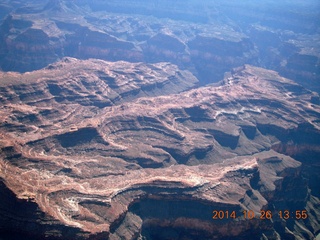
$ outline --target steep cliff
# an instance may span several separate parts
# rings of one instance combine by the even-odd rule
[[[52,1],[45,2],[8,2],[2,5],[5,11],[9,13],[1,23],[0,34],[0,65],[3,70],[24,72],[42,68],[67,56],[83,59],[96,58],[105,60],[155,63],[165,61],[177,64],[180,68],[187,69],[197,76],[202,85],[219,81],[223,78],[225,72],[244,64],[250,64],[275,70],[305,86],[319,92],[319,24],[318,26],[319,5],[313,2],[307,3],[294,2],[285,7],[273,1],[263,4],[250,1],[243,2],[205,1],[200,3],[196,1],[151,1],[147,3],[142,1]]]
[[[164,96],[153,97],[156,91],[151,88],[142,96],[131,94],[130,88],[138,83],[138,76],[145,76],[175,72],[180,83],[193,78],[190,73],[182,71],[183,76],[174,65],[163,64],[151,65],[120,63],[109,63],[99,60],[81,61],[73,59],[67,60],[31,74],[3,73],[1,83],[1,121],[0,128],[1,140],[0,175],[4,184],[1,191],[14,198],[7,188],[21,201],[25,201],[20,214],[11,207],[2,208],[0,215],[15,219],[14,224],[4,225],[6,230],[33,233],[33,227],[25,223],[25,218],[18,217],[24,214],[30,215],[39,225],[38,237],[59,237],[103,239],[135,239],[142,237],[149,239],[225,239],[232,238],[293,239],[297,237],[311,239],[319,233],[319,197],[317,193],[319,178],[316,172],[319,153],[319,104],[315,101],[319,96],[272,71],[246,65],[233,71],[219,86],[209,86]],[[130,100],[116,101],[112,105],[94,106],[95,101],[87,95],[86,88],[101,86],[105,86],[95,93],[94,99],[111,99],[114,93],[126,92]],[[176,78],[146,78],[140,79],[140,90],[154,79],[156,86],[163,81],[171,86]],[[91,78],[77,78],[77,73],[83,66],[87,66],[86,73],[92,72]],[[127,78],[133,74],[128,66],[141,69],[132,82]],[[74,79],[64,72],[67,65]],[[290,150],[290,146],[296,146],[297,151]],[[96,79],[95,85],[91,85],[92,79]],[[7,218],[2,217],[0,222],[5,222]],[[11,206],[6,199],[5,206]]]

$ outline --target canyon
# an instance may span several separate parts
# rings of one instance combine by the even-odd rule
[[[262,237],[262,232],[269,239],[276,239],[275,236],[314,236],[318,231],[319,207],[318,176],[319,136],[319,95],[306,89],[272,71],[247,65],[233,70],[218,86],[207,86],[175,93],[166,94],[166,84],[150,84],[158,73],[162,76],[169,75],[164,82],[174,74],[192,78],[192,73],[181,72],[174,66],[163,65],[154,70],[155,66],[139,68],[133,63],[116,62],[112,63],[99,60],[80,60],[67,58],[44,69],[30,73],[4,73],[1,79],[1,125],[1,177],[6,185],[1,188],[8,195],[9,188],[21,202],[15,205],[30,205],[27,209],[33,209],[32,218],[25,219],[31,214],[22,209],[17,213],[8,201],[2,210],[3,216],[16,220],[14,224],[4,218],[1,223],[10,225],[11,232],[30,231],[30,225],[36,225],[40,236],[47,236],[64,239],[84,238],[101,239],[106,236],[110,239],[135,238],[142,234],[156,240],[155,234],[163,233],[162,229],[170,229],[169,236],[158,236],[159,240],[175,237],[180,228],[191,239],[196,239],[200,236],[210,239],[237,236],[240,240],[252,235],[251,229],[258,228],[255,237]],[[276,216],[276,210],[308,209],[308,217],[305,221],[289,219],[288,223],[275,217],[274,221],[257,219],[228,219],[212,220],[212,210],[236,211],[239,216],[242,208],[258,212],[262,209],[271,210]],[[140,72],[134,78],[145,76],[137,90],[130,89],[137,86],[137,80],[132,81],[130,68]],[[183,77],[176,80],[177,90],[186,87]],[[165,95],[150,97],[148,93],[158,92],[157,85]],[[94,98],[84,90],[92,92],[94,86],[96,92]],[[114,75],[124,68],[126,74]],[[313,184],[306,184],[312,180]]]
[[[45,2],[39,0],[15,1],[4,0],[0,6],[0,239],[189,239],[315,239],[320,233],[320,220],[319,163],[320,149],[319,44],[318,3],[297,1],[285,9],[272,0],[257,4],[247,0],[243,2],[205,1],[201,3],[194,1],[120,1],[82,0],[74,1],[52,0]]]
[[[112,61],[125,60],[123,61],[152,63],[164,61],[170,62],[190,71],[199,79],[201,85],[220,81],[226,71],[244,64],[250,64],[274,70],[308,88],[313,88],[319,92],[318,80],[320,75],[319,58],[319,41],[320,37],[318,20],[319,12],[318,2],[310,0],[310,4],[297,1],[286,8],[282,8],[280,3],[270,0],[265,3],[243,2],[205,1],[201,4],[195,1],[159,1],[153,0],[148,3],[141,1],[73,1],[51,0],[46,3],[39,1],[17,1],[13,2],[6,0],[0,6],[8,14],[4,16],[0,28],[0,66],[2,70],[24,72],[40,69],[66,56],[83,59],[94,58]]]

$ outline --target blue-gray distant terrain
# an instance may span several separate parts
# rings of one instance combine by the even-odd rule
[[[315,239],[320,233],[320,166],[320,1],[253,1],[137,0],[57,0],[41,1],[1,0],[0,5],[0,239],[151,239],[275,239]]]

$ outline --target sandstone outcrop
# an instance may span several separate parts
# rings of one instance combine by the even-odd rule
[[[250,64],[278,71],[283,75],[319,92],[319,28],[318,23],[319,8],[316,3],[292,3],[287,7],[279,8],[279,4],[269,0],[266,4],[250,2],[233,2],[217,1],[213,4],[209,1],[200,4],[195,1],[151,1],[147,3],[140,1],[82,1],[66,1],[6,2],[1,5],[8,14],[0,24],[0,66],[2,70],[24,72],[40,69],[65,57],[74,57],[82,59],[95,58],[111,61],[124,61],[153,63],[165,61],[173,63],[192,72],[199,80],[202,85],[219,81],[223,78],[225,72],[244,64]]]
[[[94,59],[86,60],[78,60],[74,58],[64,58],[62,61],[52,64],[41,70],[23,74],[2,72],[1,93],[0,102],[3,104],[24,102],[36,106],[49,106],[57,103],[70,105],[77,104],[84,106],[101,108],[114,105],[140,97],[164,95],[180,92],[194,87],[198,80],[188,71],[182,71],[177,66],[167,63],[145,64],[139,63],[117,62],[108,62],[101,60]],[[44,109],[41,113],[48,115],[50,111]]]
[[[140,0],[79,0],[75,1],[57,0],[3,0],[0,5],[0,115],[0,239],[250,239],[314,239],[320,235],[320,194],[319,190],[320,128],[320,88],[319,3],[315,1],[237,1],[151,0],[147,2]]]
[[[316,100],[320,96],[279,75],[275,72],[247,65],[233,70],[218,86],[207,86],[182,92],[172,88],[177,84],[186,90],[196,82],[193,75],[167,63],[149,65],[120,62],[110,63],[99,60],[82,61],[68,58],[61,62],[31,73],[2,73],[1,79],[0,160],[1,191],[14,199],[10,189],[20,201],[17,205],[21,209],[37,215],[27,220],[7,201],[1,209],[1,222],[15,218],[14,224],[4,225],[8,231],[32,232],[36,223],[40,238],[46,236],[56,239],[76,238],[109,239],[136,239],[141,236],[150,239],[225,239],[234,237],[238,239],[259,238],[271,239],[300,237],[312,239],[319,231],[319,176],[315,173],[318,165],[320,130],[319,121],[320,107]],[[213,219],[213,210],[234,212],[237,218],[223,216],[219,219]],[[305,219],[297,219],[294,212],[306,210],[309,216]],[[293,218],[285,219],[279,217],[279,211],[289,210]],[[263,210],[272,212],[272,219],[260,219]],[[244,216],[243,211],[251,211],[256,215],[252,220]],[[112,104],[93,104],[107,99],[113,99]],[[132,93],[134,88],[145,89],[141,95]],[[86,92],[99,87],[92,97]],[[66,65],[71,75],[66,74]]]

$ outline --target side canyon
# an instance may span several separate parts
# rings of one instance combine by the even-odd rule
[[[45,2],[39,0],[15,1],[4,0],[0,5],[0,239],[140,239],[315,239],[320,233],[320,164],[320,102],[319,31],[317,2],[308,4],[298,1],[287,8],[272,0],[258,5],[251,1],[205,1],[201,4],[195,1],[120,1],[82,0],[74,1],[52,0]]]

